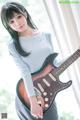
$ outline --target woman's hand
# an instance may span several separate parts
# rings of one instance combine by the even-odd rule
[[[44,106],[45,104],[43,99],[42,96],[37,96],[37,102],[44,110]]]
[[[38,119],[39,118],[43,119],[41,118],[43,118],[43,114],[44,102],[41,96],[35,97],[37,96],[32,96],[31,98],[30,96],[30,101],[31,109],[31,113],[34,117]]]

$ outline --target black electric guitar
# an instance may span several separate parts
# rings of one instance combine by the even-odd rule
[[[45,106],[44,107],[44,113],[49,108],[54,100],[57,93],[69,87],[72,83],[72,81],[71,80],[65,83],[61,82],[59,79],[59,75],[65,70],[75,61],[80,57],[80,49],[79,49],[74,53],[65,61],[58,67],[55,67],[55,65],[53,65],[53,62],[55,58],[57,55],[57,53],[51,54],[46,58],[41,69],[37,72],[33,74],[32,73],[32,78],[34,86],[34,88],[37,93],[37,94],[41,95],[44,101]],[[23,80],[22,79],[20,80],[19,81],[17,85],[17,93],[20,98],[23,102],[23,103],[29,107],[30,107],[29,99],[26,91],[25,88]]]

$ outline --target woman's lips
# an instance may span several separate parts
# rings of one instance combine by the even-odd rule
[[[19,25],[19,29],[23,28],[24,26],[25,25],[21,25],[20,27]]]

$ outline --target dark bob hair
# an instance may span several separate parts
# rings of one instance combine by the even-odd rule
[[[19,13],[25,16],[25,17],[27,21],[27,23],[31,28],[36,29],[37,28],[33,22],[31,18],[31,17],[27,11],[24,7],[24,6],[19,3],[15,2],[8,2],[2,6],[1,13],[1,17],[2,23],[7,30],[10,34],[13,39],[14,44],[16,49],[20,55],[24,56],[24,57],[29,55],[29,53],[25,52],[21,47],[20,42],[19,44],[19,39],[18,32],[17,32],[10,28],[9,23],[8,25],[9,20],[13,17],[14,13],[14,12]]]

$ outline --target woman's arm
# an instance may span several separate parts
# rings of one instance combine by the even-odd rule
[[[52,37],[51,33],[45,33],[46,39],[47,39],[49,44],[50,44],[51,48],[51,54],[55,52],[54,50],[54,46],[56,46],[52,44]],[[57,56],[53,62],[53,64],[57,67],[59,67],[61,65],[62,61],[58,56]],[[54,41],[53,42],[55,45]],[[53,40],[54,40],[54,39],[53,38]]]
[[[35,94],[33,83],[30,71],[29,66],[25,63],[24,62],[21,58],[21,57],[17,52],[13,43],[12,43],[8,45],[9,51],[13,58],[16,64],[19,68],[22,74],[22,79],[23,77],[25,87],[29,97],[30,104],[31,110],[31,114],[37,118],[38,118],[38,117],[42,119],[43,117],[43,110],[42,106],[38,105],[37,100],[37,98]],[[42,99],[40,98],[39,98],[40,100]]]
[[[28,64],[24,63],[24,62],[21,57],[17,52],[13,43],[14,42],[11,43],[8,45],[9,51],[11,55],[12,56],[14,61],[16,65],[19,69],[22,75],[22,77],[24,81],[26,90],[27,90],[28,96],[35,96],[35,92],[34,89],[31,75],[30,70]]]

